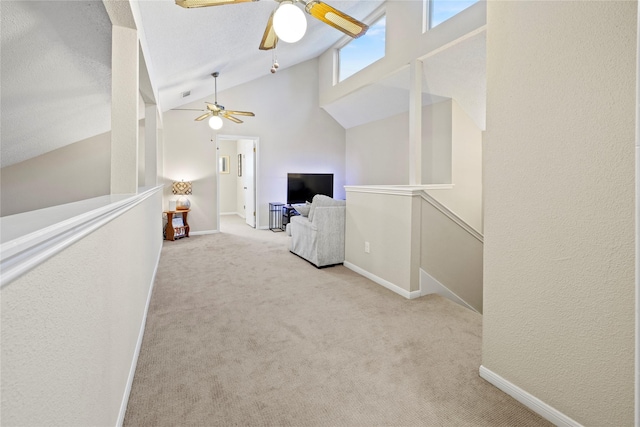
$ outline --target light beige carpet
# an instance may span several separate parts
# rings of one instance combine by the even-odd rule
[[[225,218],[221,234],[192,237],[164,244],[147,321],[147,325],[125,419],[126,426],[549,426],[547,422],[477,376],[481,358],[481,316],[436,295],[409,301],[341,266],[318,269],[288,251],[288,237],[283,233],[252,229],[233,218]]]

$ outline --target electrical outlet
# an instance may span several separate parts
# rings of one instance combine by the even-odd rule
[[[365,253],[370,253],[370,244],[367,240],[364,245],[364,249]]]

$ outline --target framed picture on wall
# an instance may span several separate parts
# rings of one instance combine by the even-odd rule
[[[229,156],[221,156],[219,160],[220,162],[219,168],[221,173],[227,174],[230,173],[229,160]]]
[[[238,177],[242,177],[242,154],[238,154]]]

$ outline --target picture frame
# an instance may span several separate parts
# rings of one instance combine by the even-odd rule
[[[238,154],[238,177],[242,177],[242,154]]]
[[[229,156],[220,156],[219,161],[219,172],[225,174],[226,174],[230,173],[230,169]]]

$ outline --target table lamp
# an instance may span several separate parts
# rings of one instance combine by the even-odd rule
[[[172,186],[172,190],[173,194],[180,195],[176,202],[176,210],[185,210],[190,209],[190,201],[185,195],[192,195],[192,182],[187,182],[181,181],[179,182],[173,182]]]

